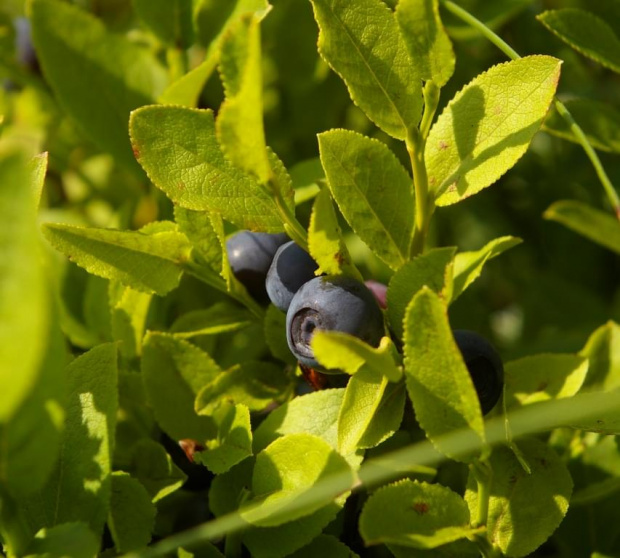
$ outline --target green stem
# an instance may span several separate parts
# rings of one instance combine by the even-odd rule
[[[412,128],[409,132],[406,142],[407,150],[409,154],[413,175],[415,194],[415,219],[413,235],[410,250],[410,259],[423,252],[431,216],[434,210],[434,202],[429,194],[428,187],[428,180],[424,157],[425,140],[417,128]]]
[[[555,101],[556,110],[567,123],[578,141],[588,156],[604,189],[610,204],[616,216],[620,221],[620,198],[606,172],[596,152],[582,130],[564,104],[556,96]],[[441,0],[442,5],[450,12],[469,25],[477,30],[492,43],[513,60],[520,58],[519,54],[502,39],[482,22],[450,0]]]
[[[289,237],[305,250],[308,251],[308,247],[307,232],[299,222],[282,197],[280,188],[274,176],[269,180],[268,187],[269,194],[273,196],[275,200],[281,217],[284,223],[285,230]]]
[[[428,137],[433,120],[435,114],[438,106],[440,94],[440,88],[432,81],[427,81],[423,89],[424,105],[424,111],[420,126],[420,134],[424,141],[425,142]]]
[[[480,32],[487,39],[496,46],[510,58],[514,60],[520,58],[520,55],[509,45],[482,22],[465,10],[450,0],[441,0],[442,5],[450,12],[463,21]]]
[[[589,158],[606,193],[609,201],[618,219],[620,220],[620,198],[609,178],[596,152],[586,137],[584,133],[564,104],[556,98],[555,105],[557,111],[567,123]]]
[[[478,547],[481,553],[484,558],[503,558],[503,553],[499,549],[495,548],[492,544],[488,539],[485,534],[479,534],[474,537],[473,541]]]
[[[478,509],[474,527],[486,527],[488,519],[490,496],[490,489],[492,480],[493,472],[489,464],[483,461],[478,461],[469,466],[477,484],[477,501]],[[477,545],[485,558],[498,558],[502,556],[501,552],[493,546],[485,531],[474,536],[473,540]]]

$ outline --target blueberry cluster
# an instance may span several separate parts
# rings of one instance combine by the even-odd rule
[[[377,347],[385,331],[382,309],[386,307],[386,287],[374,281],[363,283],[349,277],[324,275],[314,276],[318,266],[309,254],[284,234],[272,234],[241,231],[229,237],[226,244],[229,262],[234,275],[257,301],[265,303],[269,301],[286,314],[286,335],[289,348],[299,363],[314,370],[325,371],[315,358],[310,342],[316,330],[343,332],[358,337],[370,345]],[[475,386],[483,414],[489,413],[500,398],[503,386],[503,367],[501,359],[491,344],[477,333],[464,330],[454,330],[454,337]]]

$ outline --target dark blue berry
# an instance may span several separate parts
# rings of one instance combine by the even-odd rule
[[[490,412],[494,407],[502,394],[504,379],[503,363],[500,357],[490,342],[480,335],[474,332],[466,330],[453,330],[455,340],[472,379],[478,396],[483,414]]]
[[[304,284],[293,297],[287,313],[286,330],[289,348],[300,363],[312,368],[323,370],[315,358],[311,345],[311,340],[316,330],[344,332],[357,337],[376,348],[384,334],[383,315],[372,293],[363,283],[351,278],[339,276],[321,276],[313,279]]]
[[[309,254],[293,241],[291,241],[279,247],[274,257],[266,277],[266,288],[269,298],[273,304],[283,312],[287,311],[294,296],[301,286],[315,277],[315,272],[319,267]]]
[[[240,231],[227,238],[226,247],[230,266],[234,275],[245,287],[253,298],[259,302],[264,303],[269,302],[265,286],[266,276],[274,256],[278,248],[289,240],[286,234],[255,233],[248,231]]]

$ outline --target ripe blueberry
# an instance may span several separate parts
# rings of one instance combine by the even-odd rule
[[[286,326],[287,339],[290,350],[300,363],[315,369],[324,370],[315,359],[311,344],[311,340],[315,330],[336,331],[347,333],[357,337],[373,346],[377,346],[384,333],[383,315],[372,293],[364,284],[354,279],[340,276],[321,276],[313,279],[304,284],[293,297],[287,313]]]
[[[278,234],[258,233],[247,231],[240,231],[227,238],[226,247],[230,266],[235,277],[243,284],[254,299],[260,302],[268,302],[268,297],[265,288],[265,279],[273,258],[278,248],[288,240],[287,234],[282,233]]]
[[[288,309],[293,297],[300,287],[314,277],[314,273],[318,266],[308,253],[294,242],[290,241],[279,247],[274,257],[266,277],[266,288],[269,298],[274,305],[285,313]]]
[[[453,330],[454,338],[462,355],[475,387],[480,403],[483,415],[489,413],[496,404],[500,397],[503,389],[504,375],[502,360],[492,345],[485,338],[474,332],[466,330]]]

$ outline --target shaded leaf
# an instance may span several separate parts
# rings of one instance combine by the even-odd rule
[[[167,106],[148,106],[133,112],[130,121],[130,136],[136,156],[152,181],[175,203],[188,209],[214,211],[242,229],[267,232],[282,232],[283,228],[276,203],[270,194],[253,179],[228,161],[223,154],[216,138],[213,111]]]
[[[367,545],[384,543],[391,547],[395,545],[424,549],[432,549],[473,535],[477,530],[469,526],[470,514],[465,501],[457,494],[448,488],[440,485],[407,480],[403,480],[379,489],[368,499],[360,517],[360,532]]]
[[[479,250],[459,253],[454,257],[454,267],[453,271],[454,283],[452,297],[452,302],[479,277],[485,264],[489,260],[494,258],[509,249],[521,243],[522,240],[515,237],[507,236],[492,240]]]
[[[453,337],[448,319],[446,305],[429,287],[423,287],[408,306],[405,318],[404,352],[405,356],[405,374],[409,395],[413,403],[417,419],[427,436],[442,453],[459,460],[468,460],[468,457],[450,455],[450,447],[444,445],[442,435],[452,431],[462,429],[470,436],[481,444],[485,443],[485,432],[480,406],[474,385]]]
[[[180,488],[186,479],[186,475],[176,466],[162,445],[148,438],[144,438],[136,443],[134,451],[132,467],[131,471],[133,476],[139,480],[146,489],[154,503]]]
[[[507,363],[504,368],[504,397],[506,408],[557,398],[571,397],[577,393],[581,387],[588,371],[588,360],[577,355],[567,354],[543,354],[523,358]]]
[[[397,269],[408,260],[414,217],[414,196],[412,179],[386,145],[381,142],[347,130],[331,130],[318,135],[321,160],[331,193],[348,223],[358,236],[382,259],[393,269]]]
[[[110,153],[119,161],[133,169],[138,170],[127,137],[127,122],[130,112],[140,106],[152,103],[163,89],[166,81],[165,72],[153,54],[146,49],[120,35],[109,33],[102,22],[90,14],[68,3],[55,0],[34,0],[31,6],[32,35],[38,58],[47,81],[51,86],[64,110],[71,116],[76,125],[102,149]]]
[[[138,480],[123,472],[115,472],[112,476],[112,489],[108,525],[117,552],[129,552],[143,549],[150,542],[154,526],[156,510],[147,491]]]
[[[454,72],[455,58],[450,40],[444,29],[439,16],[439,0],[400,0],[395,13],[404,41],[408,48],[411,59],[416,66],[423,80],[427,81],[431,80],[441,87],[445,85]]]
[[[291,554],[289,558],[315,558],[318,556],[328,556],[331,558],[359,558],[359,556],[335,537],[331,535],[320,535],[308,545]]]
[[[41,529],[37,534],[28,548],[26,558],[64,558],[68,556],[75,558],[94,558],[98,553],[100,546],[100,541],[84,522],[73,522],[63,524],[50,528]]]
[[[273,356],[286,363],[295,366],[298,361],[291,352],[286,337],[286,314],[271,304],[265,313],[264,332],[265,340]]]
[[[615,252],[620,255],[620,221],[609,214],[593,208],[584,203],[571,200],[564,200],[553,203],[545,212],[544,218],[556,221],[562,224],[581,235]]]
[[[528,555],[546,541],[559,525],[567,511],[573,485],[571,477],[565,464],[548,445],[536,439],[531,438],[519,440],[519,447],[530,466],[531,474],[526,473],[510,449],[504,446],[494,446],[489,462],[493,471],[489,489],[490,494],[487,527],[487,535],[492,543],[500,548],[506,555],[518,557]],[[471,474],[465,496],[472,516],[477,517],[478,501],[476,483]]]
[[[194,0],[132,0],[133,8],[138,16],[153,32],[158,38],[168,46],[186,49],[194,42],[194,32],[192,18]]]
[[[195,439],[201,443],[216,436],[215,424],[211,418],[198,416],[194,410],[194,401],[197,393],[217,376],[221,371],[208,354],[186,341],[162,333],[148,332],[144,340],[142,362],[142,371],[147,397],[159,425],[169,436],[178,441],[187,438]]]
[[[453,259],[457,248],[447,247],[433,249],[409,261],[394,274],[390,281],[387,293],[387,313],[390,325],[398,337],[403,337],[403,321],[407,307],[416,293],[424,286],[444,295],[449,300],[452,287]]]
[[[397,139],[405,139],[409,127],[417,124],[421,114],[422,103],[421,88],[421,77],[410,59],[404,42],[392,13],[381,0],[358,0],[354,5],[345,0],[312,0],[315,16],[320,30],[318,47],[321,55],[347,85],[351,98],[377,126]]]
[[[326,495],[319,501],[294,510],[292,506],[319,481],[332,475],[349,475],[353,484],[353,474],[346,460],[335,451],[321,438],[307,434],[288,434],[276,440],[257,455],[252,478],[252,487],[253,499],[248,502],[249,507],[242,511],[243,518],[254,525],[272,527],[310,515],[331,502],[335,498],[341,496],[341,490]],[[300,461],[297,455],[305,455],[304,459]]]
[[[223,333],[237,331],[249,326],[254,322],[254,317],[248,310],[226,302],[220,302],[206,309],[187,312],[178,318],[173,324],[169,331],[177,338],[191,338],[206,335],[217,335]]]
[[[244,405],[232,405],[224,404],[214,412],[213,417],[217,424],[217,436],[213,439],[206,442],[204,451],[195,454],[196,461],[202,463],[211,471],[216,474],[224,473],[239,462],[252,455],[252,436],[249,409]]]
[[[616,35],[613,29],[603,20],[589,11],[575,8],[566,8],[557,10],[549,10],[538,15],[537,19],[558,37],[582,54],[619,73],[620,73],[620,40]]]
[[[196,412],[206,415],[213,413],[222,403],[238,404],[242,403],[252,410],[262,410],[275,400],[282,398],[290,388],[290,376],[284,372],[282,368],[271,363],[255,361],[249,361],[237,365],[219,374],[207,384],[198,392],[195,403]]]
[[[589,360],[589,371],[584,384],[588,387],[592,387],[609,391],[620,387],[620,326],[612,321],[598,328],[589,338],[586,344],[579,354]]]
[[[449,103],[431,129],[426,146],[425,157],[430,187],[439,206],[450,205],[470,196],[491,185],[516,163],[525,152],[532,138],[539,129],[554,97],[560,74],[561,61],[548,56],[535,55],[497,65],[477,77],[460,91]]]
[[[121,231],[48,223],[43,226],[43,231],[46,237],[53,246],[90,273],[108,279],[115,279],[128,286],[141,291],[163,295],[177,287],[182,273],[181,266],[188,259],[190,246],[185,235],[174,231],[169,231],[147,234],[137,231]]]
[[[113,340],[120,341],[119,349],[124,356],[130,359],[141,355],[142,349],[142,341],[145,330],[147,315],[150,307],[152,295],[145,293],[136,291],[128,287],[125,287],[119,300],[117,300],[112,308],[111,320]]]

